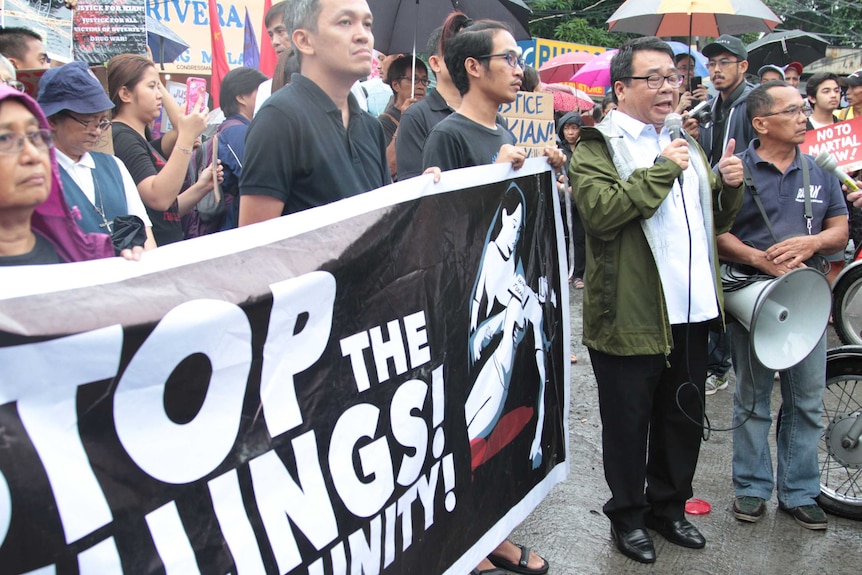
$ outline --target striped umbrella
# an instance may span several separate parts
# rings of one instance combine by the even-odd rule
[[[770,32],[782,21],[768,7],[759,0],[626,0],[608,20],[610,32],[626,32],[663,37],[678,36],[694,36],[717,37],[723,34],[735,35],[746,32]]]

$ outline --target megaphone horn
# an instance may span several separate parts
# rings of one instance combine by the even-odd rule
[[[726,309],[749,331],[752,351],[759,362],[768,369],[779,371],[792,367],[807,357],[820,341],[827,327],[831,311],[831,290],[829,282],[823,274],[811,268],[799,268],[779,277],[752,282],[747,286],[732,290],[726,290],[724,296]],[[722,267],[723,283],[727,284],[739,279],[739,274],[724,263]]]

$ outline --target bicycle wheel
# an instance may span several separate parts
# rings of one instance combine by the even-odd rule
[[[862,346],[845,346],[840,348],[829,350],[827,357],[827,378],[823,401],[823,412],[822,419],[824,430],[819,446],[819,456],[821,492],[818,502],[823,509],[833,514],[857,520],[862,519],[862,444],[848,450],[841,445],[841,439],[857,417],[862,417]]]
[[[862,345],[862,262],[854,262],[851,266],[847,267],[839,276],[833,288],[833,318],[835,330],[842,343],[846,345]]]

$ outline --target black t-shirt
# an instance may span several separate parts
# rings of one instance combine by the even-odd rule
[[[348,99],[350,117],[348,127],[344,127],[341,111],[326,93],[310,80],[298,74],[293,74],[289,85],[272,95],[256,115],[248,130],[240,188],[240,195],[261,195],[273,197],[284,202],[283,215],[322,205],[381,187],[391,182],[385,151],[383,130],[377,119],[361,109],[352,93]]]
[[[42,265],[64,263],[51,243],[46,239],[37,233],[34,233],[36,241],[33,249],[29,252],[24,254],[12,256],[0,256],[0,266]]]
[[[147,178],[158,174],[165,164],[165,158],[138,133],[130,127],[120,122],[115,122],[112,126],[114,153],[125,165],[129,171],[136,185]],[[175,199],[169,209],[163,212],[145,206],[152,223],[152,230],[156,243],[160,246],[179,241],[183,239],[183,235],[178,208],[178,203]]]
[[[453,113],[434,127],[428,135],[423,152],[423,169],[436,166],[443,171],[494,163],[502,145],[506,144],[515,145],[515,137],[503,126],[498,123],[494,129],[488,128],[471,120],[459,113]]]

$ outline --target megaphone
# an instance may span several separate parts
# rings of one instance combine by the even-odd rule
[[[807,357],[819,342],[828,325],[832,302],[830,284],[823,274],[811,268],[799,268],[779,277],[755,281],[744,287],[724,291],[725,307],[749,332],[752,351],[759,362],[768,369],[779,371],[793,367]],[[731,284],[740,279],[738,271],[722,264],[723,285]]]

